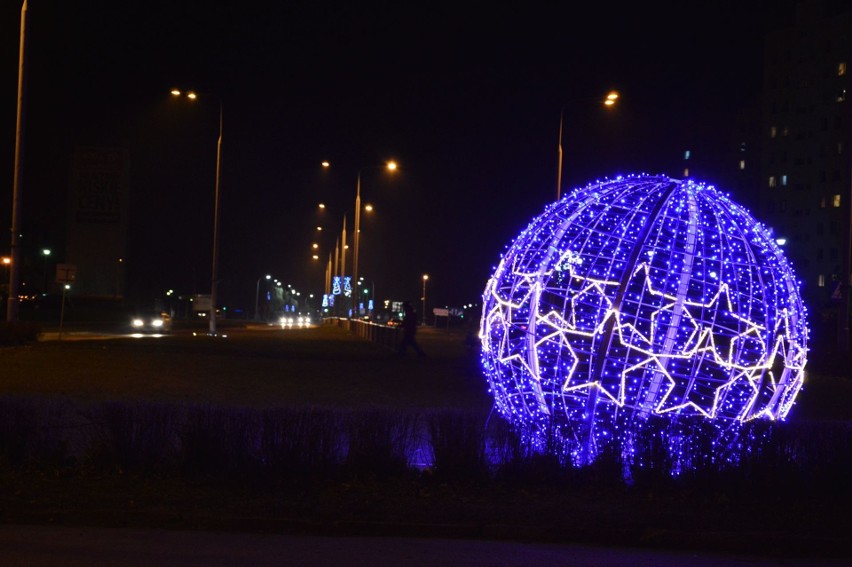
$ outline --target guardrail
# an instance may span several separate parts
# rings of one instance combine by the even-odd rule
[[[387,347],[393,349],[397,348],[399,339],[398,335],[399,331],[399,327],[390,327],[383,325],[365,321],[332,317],[323,319],[323,325],[333,325],[343,328],[360,337]]]

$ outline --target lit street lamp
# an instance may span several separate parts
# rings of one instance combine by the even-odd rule
[[[265,279],[266,280],[270,280],[272,276],[268,274],[259,278],[258,279],[256,285],[255,311],[254,318],[255,320],[259,320],[259,287],[261,280]]]
[[[5,257],[0,258],[0,263],[3,267],[5,272],[4,276],[8,279],[8,277],[12,263],[12,258],[7,256],[3,256]],[[8,282],[3,285],[8,287]]]
[[[221,98],[214,94],[206,93],[200,96],[217,99],[219,107],[219,132],[217,144],[215,186],[214,213],[214,226],[212,260],[209,323],[209,335],[216,336],[216,314],[218,283],[218,256],[219,222],[220,180],[221,152],[223,133],[223,104]],[[199,95],[190,91],[184,95],[191,100],[196,100]],[[181,91],[174,89],[170,92],[174,96],[182,96]]]
[[[47,294],[47,264],[48,258],[52,252],[49,248],[44,248],[41,252],[44,260],[43,269],[43,284],[42,293]]]
[[[393,160],[384,165],[376,166],[365,166],[358,170],[357,178],[355,208],[354,242],[353,265],[352,281],[358,282],[359,257],[360,243],[360,222],[361,200],[361,175],[364,170],[371,169],[381,168],[393,171],[397,170],[397,165]]]
[[[426,273],[422,277],[423,284],[422,291],[422,312],[423,310],[422,319],[422,324],[425,325],[426,321],[426,283],[429,277]]]
[[[563,138],[563,123],[565,107],[572,103],[567,103],[560,109],[560,115],[558,141],[558,157],[557,180],[556,200],[558,201],[561,197],[563,158],[563,150],[562,146]],[[592,101],[601,102],[607,107],[611,107],[615,105],[619,97],[619,93],[615,91],[611,91],[602,102],[599,98],[577,100],[572,102]]]

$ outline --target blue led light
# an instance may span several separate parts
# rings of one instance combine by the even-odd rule
[[[808,332],[805,312],[794,273],[773,238],[749,213],[713,187],[690,180],[676,180],[661,176],[637,175],[596,182],[571,193],[536,217],[508,248],[485,289],[481,325],[482,361],[497,410],[539,447],[558,445],[574,464],[592,463],[604,450],[614,448],[631,461],[636,455],[637,434],[664,431],[671,453],[680,452],[687,436],[701,430],[723,446],[733,441],[741,424],[757,419],[786,418],[804,381]]]

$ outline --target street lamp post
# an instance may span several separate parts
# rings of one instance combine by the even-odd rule
[[[360,222],[361,200],[361,175],[364,170],[369,169],[383,168],[393,172],[397,169],[397,165],[393,160],[384,165],[374,166],[366,166],[359,169],[357,176],[355,210],[354,241],[353,264],[353,272],[352,277],[354,282],[358,281],[359,258],[360,248]]]
[[[429,278],[428,274],[424,274],[422,277],[422,312],[423,310],[422,319],[422,323],[425,327],[426,321],[426,283]]]
[[[270,280],[272,276],[268,274],[259,278],[258,279],[256,285],[255,311],[254,318],[256,321],[259,320],[259,287],[261,280],[265,279],[266,280]]]
[[[47,293],[47,266],[48,258],[52,252],[49,248],[44,248],[41,252],[44,261],[43,266],[43,282],[42,293],[45,294]]]
[[[213,98],[217,100],[219,107],[219,131],[217,145],[216,161],[215,184],[214,211],[213,245],[212,254],[211,286],[209,320],[209,336],[216,336],[216,317],[218,289],[218,268],[220,189],[221,154],[223,134],[223,104],[220,97],[209,92],[199,96]],[[186,93],[186,97],[195,101],[199,95],[191,91]],[[181,90],[174,89],[170,93],[175,96],[182,96]]]
[[[558,156],[557,177],[556,200],[558,201],[561,197],[563,161],[563,150],[562,146],[563,138],[563,132],[564,112],[569,103],[565,103],[560,110],[560,115],[558,139]],[[615,91],[611,91],[602,102],[605,106],[610,107],[614,106],[619,97],[619,93]],[[600,101],[595,97],[594,99],[581,99],[586,100]],[[573,101],[574,102],[581,102],[581,100]]]
[[[19,54],[16,127],[13,173],[11,239],[10,245],[11,265],[8,275],[8,294],[6,306],[6,321],[11,322],[17,321],[19,308],[18,297],[19,293],[21,256],[20,243],[21,204],[22,198],[23,160],[25,123],[25,99],[28,51],[27,44],[28,14],[27,1],[23,0],[21,10],[19,44]]]
[[[8,285],[9,274],[11,270],[12,263],[12,258],[8,256],[3,256],[5,257],[0,258],[0,262],[4,269],[4,280],[8,283],[4,284],[8,289],[9,283]]]

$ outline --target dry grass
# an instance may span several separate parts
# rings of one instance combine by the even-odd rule
[[[423,333],[421,342],[431,357],[424,360],[396,357],[390,349],[355,338],[339,328],[322,327],[303,330],[233,330],[225,340],[183,334],[158,340],[153,338],[50,342],[0,349],[0,395],[64,396],[83,401],[122,400],[204,403],[257,407],[304,406],[411,408],[488,408],[491,403],[474,357],[465,355],[460,337],[432,331]]]

